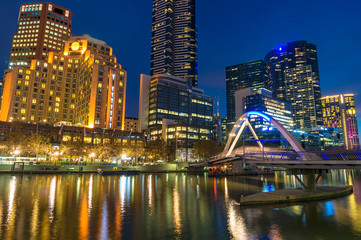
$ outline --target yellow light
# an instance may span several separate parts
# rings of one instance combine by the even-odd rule
[[[80,46],[78,42],[73,42],[71,46],[71,48],[73,51],[77,51],[78,50]]]

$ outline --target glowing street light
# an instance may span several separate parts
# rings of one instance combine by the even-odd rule
[[[16,149],[13,153],[15,158],[14,159],[15,163],[16,161],[17,154],[18,155],[20,155],[20,150],[18,150]]]
[[[53,156],[57,157],[53,159],[55,160],[54,161],[54,162],[56,166],[56,158],[58,158],[60,154],[60,153],[61,152],[57,151],[53,153]]]
[[[93,160],[93,164],[95,165],[95,157],[96,155],[93,151],[90,155],[90,156]]]

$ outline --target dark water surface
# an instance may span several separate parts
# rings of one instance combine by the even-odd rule
[[[271,177],[244,177],[210,178],[205,175],[194,175],[182,173],[158,174],[143,174],[136,176],[101,176],[94,174],[76,175],[0,175],[0,239],[208,239],[361,239],[361,171],[335,171],[321,178],[321,184],[328,185],[349,184],[354,186],[354,194],[331,201],[315,202],[291,206],[275,206],[251,208],[244,208],[239,206],[240,195],[299,186],[293,177],[280,172]]]

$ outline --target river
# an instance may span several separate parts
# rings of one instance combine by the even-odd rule
[[[184,173],[142,174],[135,176],[102,176],[95,174],[41,175],[16,175],[0,174],[0,239],[208,239],[347,239],[361,239],[361,171],[349,171],[341,170],[325,174],[320,180],[321,185],[335,185],[348,184],[354,186],[354,194],[331,201],[320,201],[291,206],[241,207],[239,203],[240,196],[258,192],[295,187],[300,187],[294,177],[287,175],[283,172],[277,172],[275,176],[230,177],[224,178],[211,178],[203,174],[198,175]]]

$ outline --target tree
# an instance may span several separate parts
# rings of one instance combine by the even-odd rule
[[[52,144],[50,142],[50,137],[43,134],[36,133],[32,133],[31,135],[27,137],[27,150],[31,156],[35,154],[36,160],[37,162],[39,156],[45,156],[50,152],[52,148]]]
[[[168,145],[161,139],[158,139],[150,141],[146,147],[146,152],[147,158],[154,162],[157,160],[161,159],[163,160],[167,160],[169,155],[170,150]]]
[[[3,154],[11,156],[15,150],[20,150],[18,151],[25,153],[23,152],[27,150],[27,132],[23,129],[21,129],[18,125],[14,124],[15,125],[11,128],[10,132],[4,134],[3,139],[1,143],[2,147],[1,146],[2,152]]]
[[[221,152],[222,150],[222,146],[219,145],[215,142],[210,140],[202,139],[201,139],[194,144],[193,149],[193,158],[201,160],[209,159],[210,157],[215,155]]]
[[[140,156],[144,156],[146,151],[145,152],[145,148],[143,142],[133,142],[133,143],[129,141],[125,147],[125,151],[127,154],[129,156],[135,159],[135,163],[138,163],[138,159]]]
[[[94,147],[93,150],[96,155],[96,157],[102,161],[112,159],[110,158],[117,157],[121,157],[121,156],[123,153],[123,145],[118,141],[109,141],[111,142],[103,143],[99,144]]]
[[[87,156],[87,152],[88,148],[87,144],[82,141],[84,140],[80,137],[75,137],[74,136],[73,141],[67,141],[62,143],[60,149],[63,154],[71,159],[76,158],[80,158],[86,156]]]

